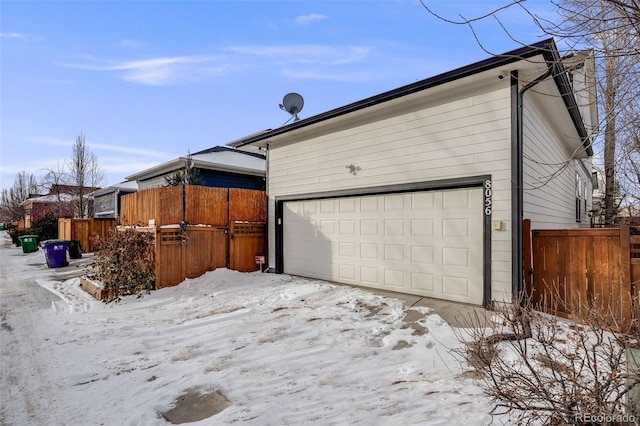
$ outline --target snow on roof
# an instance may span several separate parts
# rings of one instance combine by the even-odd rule
[[[98,190],[89,195],[98,196],[114,192],[118,190],[124,192],[135,192],[138,190],[138,186],[137,182],[133,181],[124,181]]]
[[[256,175],[260,176],[265,174],[266,166],[266,161],[264,156],[234,149],[222,147],[215,147],[210,149],[204,150],[191,155],[193,161],[195,166],[202,169],[223,171]],[[134,181],[141,180],[171,172],[183,167],[188,157],[186,155],[126,177],[127,180]]]
[[[74,196],[70,194],[64,193],[58,194],[52,194],[30,198],[24,201],[20,204],[24,204],[29,202],[34,203],[55,203],[60,201],[63,202],[69,202],[73,200]]]
[[[246,169],[253,170],[257,172],[265,172],[265,159],[253,155],[249,155],[245,152],[237,151],[220,151],[218,152],[214,152],[192,155],[192,158],[198,167],[201,167],[200,162],[207,162],[213,165],[223,166],[241,169]]]

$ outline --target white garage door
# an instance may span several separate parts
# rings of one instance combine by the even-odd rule
[[[284,204],[283,226],[284,272],[290,274],[468,303],[483,304],[483,229],[482,190],[473,189],[420,192],[288,202]]]

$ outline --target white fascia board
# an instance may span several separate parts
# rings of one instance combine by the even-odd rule
[[[132,175],[124,177],[126,180],[130,180],[137,181],[171,172],[181,167],[185,164],[185,157],[180,157],[170,161],[148,169],[142,171]]]

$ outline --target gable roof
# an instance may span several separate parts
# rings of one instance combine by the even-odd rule
[[[29,198],[20,203],[21,206],[26,206],[34,204],[52,204],[60,202],[69,202],[73,201],[75,197],[68,193],[61,192],[60,194],[51,194]],[[88,197],[88,194],[85,194],[84,198]]]
[[[548,68],[554,67],[552,76],[569,115],[586,151],[589,156],[593,155],[590,138],[584,126],[568,76],[562,64],[558,50],[553,39],[552,38],[508,52],[410,84],[304,119],[276,129],[259,132],[233,144],[237,147],[255,143],[305,127],[332,119],[405,96],[494,69],[525,60],[541,55]]]
[[[89,194],[95,197],[115,192],[117,191],[123,193],[128,193],[137,192],[138,188],[137,182],[133,181],[125,181],[100,189]]]
[[[217,146],[191,154],[191,158],[195,167],[200,169],[213,170],[258,176],[264,176],[266,164],[264,155],[239,150],[231,148]],[[181,169],[186,163],[188,156],[182,156],[175,159],[150,168],[126,177],[125,180],[138,181],[148,179],[170,173],[177,170]]]

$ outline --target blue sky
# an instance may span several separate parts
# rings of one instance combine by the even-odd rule
[[[88,147],[96,155],[110,185],[131,174],[188,153],[220,145],[261,130],[282,126],[290,117],[277,106],[289,91],[301,94],[305,101],[301,119],[489,57],[475,42],[469,28],[445,23],[430,15],[417,0],[254,1],[51,1],[1,0],[0,5],[0,182],[3,189],[12,185],[16,173],[22,170],[39,175],[47,168],[55,169],[71,157],[71,145],[82,131]],[[435,11],[450,18],[479,16],[507,3],[503,1],[424,0]],[[521,8],[515,7],[501,13],[501,19],[519,41],[531,43],[544,39]],[[505,34],[493,20],[477,25],[485,46],[497,54],[521,46]],[[528,0],[527,7],[552,18],[548,0]]]

